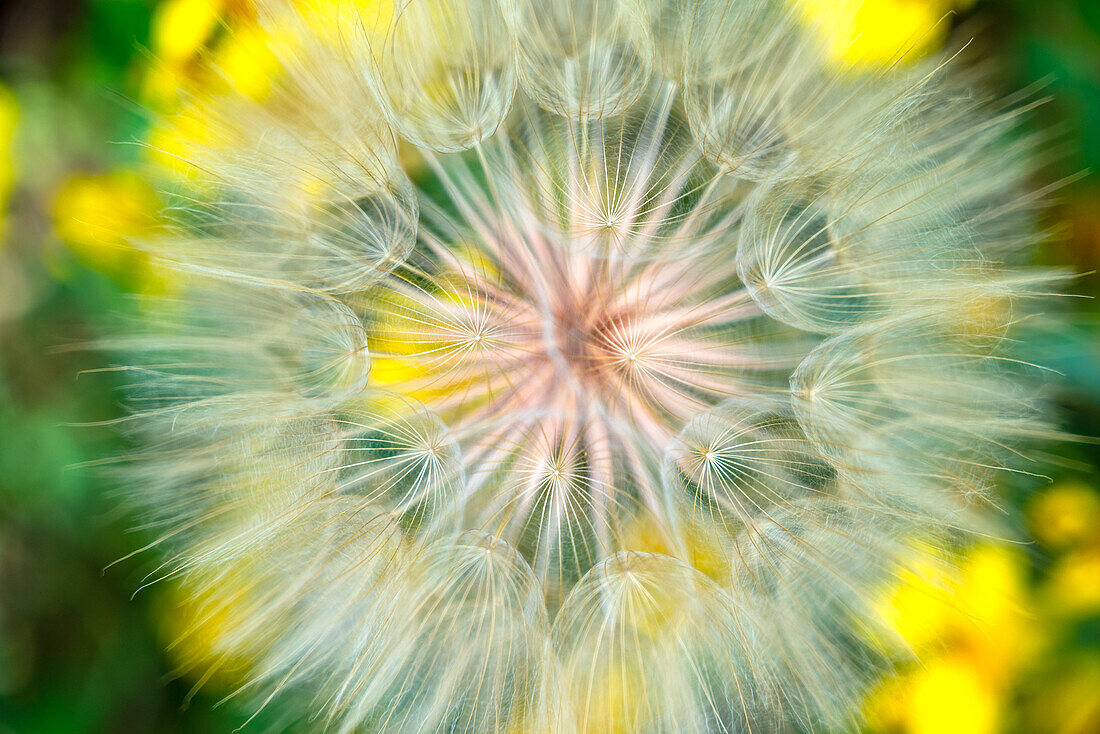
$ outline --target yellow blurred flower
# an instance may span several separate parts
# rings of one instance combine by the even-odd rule
[[[112,173],[73,176],[61,187],[54,200],[53,213],[56,233],[84,263],[95,269],[133,284],[140,290],[148,292],[162,290],[165,284],[163,275],[152,268],[147,257],[129,245],[131,241],[152,232],[160,205],[157,195],[141,177],[130,171],[117,171]]]
[[[194,151],[200,146],[214,143],[208,122],[197,108],[192,107],[166,116],[156,122],[145,136],[151,162],[162,167],[167,171],[180,178],[194,178],[197,172],[192,162],[195,158]]]
[[[179,63],[189,61],[200,51],[216,30],[225,4],[219,0],[167,0],[159,5],[152,22],[151,33],[152,48],[159,58],[168,63]]]
[[[0,238],[4,235],[8,202],[13,189],[16,176],[16,166],[14,150],[14,138],[19,119],[19,107],[14,93],[4,85],[0,84]],[[4,240],[0,239],[1,245]]]
[[[173,581],[159,598],[155,616],[157,628],[168,646],[168,652],[175,667],[196,681],[196,688],[210,684],[217,691],[226,692],[238,687],[245,681],[251,665],[246,657],[228,652],[226,636],[239,633],[242,623],[238,616],[249,611],[248,601],[240,591],[237,596],[215,597],[208,585],[191,585],[184,581]]]
[[[833,60],[840,66],[882,66],[918,58],[941,47],[949,29],[949,12],[972,5],[972,0],[794,0],[809,22],[824,35]]]
[[[1045,600],[1050,607],[1050,611],[1057,615],[1076,615],[1100,613],[1100,548],[1091,548],[1067,554],[1056,562],[1049,572],[1049,578],[1044,588]]]
[[[869,696],[865,709],[872,730],[925,734],[980,734],[997,731],[1002,702],[1021,667],[1032,657],[1037,645],[1036,627],[1031,616],[1024,579],[1025,559],[1020,551],[999,545],[983,544],[972,548],[954,570],[944,558],[919,550],[909,569],[899,575],[898,583],[888,590],[879,605],[880,614],[891,630],[917,653],[920,661],[903,670],[897,679],[885,682]]]
[[[967,650],[986,679],[994,681],[1002,687],[1009,685],[1020,668],[1033,657],[1039,644],[1038,629],[1025,583],[1026,559],[1021,551],[1007,547],[985,544],[971,552],[962,566],[962,583],[957,592],[960,607],[967,613],[966,626],[959,634],[965,641]]]
[[[183,90],[222,91],[227,85],[254,99],[261,99],[266,95],[277,64],[266,44],[266,31],[259,26],[250,0],[168,0],[158,7],[151,31],[151,47],[155,60],[145,71],[144,94],[147,102],[161,112],[169,112],[178,107]]]
[[[210,97],[228,92],[261,103],[268,99],[281,72],[279,57],[293,56],[304,32],[325,31],[321,36],[336,44],[346,41],[339,36],[340,19],[351,10],[365,29],[378,32],[387,27],[395,10],[392,0],[296,0],[301,19],[275,18],[261,25],[252,0],[170,0],[161,5],[154,20],[151,49],[156,60],[147,67],[144,83],[144,100],[161,116],[147,137],[153,163],[164,166],[176,176],[194,176],[192,151],[198,146],[209,147],[214,144],[203,105]]]
[[[887,589],[877,606],[879,616],[891,632],[917,652],[933,644],[941,641],[960,612],[951,596],[953,589],[958,583],[957,574],[944,559],[926,550],[918,550],[909,567],[899,573],[898,583]]]
[[[1080,481],[1067,481],[1055,485],[1034,497],[1028,507],[1029,528],[1033,537],[1047,548],[1062,549],[1081,544],[1100,542],[1100,533],[1096,532],[1100,524],[1100,496],[1092,488]]]
[[[879,607],[879,613],[890,629],[918,652],[926,646],[937,646],[945,640],[984,640],[990,631],[1011,629],[1016,636],[1028,624],[1023,576],[1024,558],[1019,552],[1003,546],[982,544],[972,548],[954,570],[947,559],[932,555],[925,551],[919,552],[908,569],[899,574],[899,583],[889,589]]]
[[[238,92],[256,101],[260,101],[268,95],[279,68],[279,61],[268,45],[268,31],[253,23],[233,30],[214,55],[214,63],[221,73],[225,81],[232,85]]]
[[[144,95],[147,101],[157,107],[169,106],[177,100],[179,91],[198,73],[200,57],[217,32],[225,9],[225,0],[166,0],[157,7],[150,30],[151,49],[156,59],[147,69],[144,81]]]
[[[943,655],[936,657],[898,677],[885,680],[869,696],[865,711],[868,728],[875,732],[893,732],[908,734],[992,734],[997,731],[1001,713],[1001,692],[964,656]]]
[[[912,734],[992,734],[997,731],[1000,715],[1000,694],[970,661],[952,656],[945,656],[926,663],[912,674],[908,694],[909,719],[906,731]]]

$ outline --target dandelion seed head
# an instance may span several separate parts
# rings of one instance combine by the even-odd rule
[[[1021,305],[1046,276],[1015,265],[1034,237],[1034,198],[1022,194],[1031,142],[1011,140],[1019,113],[979,99],[940,61],[840,72],[812,26],[779,0],[469,0],[304,4],[266,0],[257,13],[277,63],[265,96],[194,94],[211,132],[194,150],[153,251],[186,274],[186,288],[152,307],[144,333],[120,340],[138,362],[133,402],[140,443],[132,477],[166,557],[152,577],[181,576],[226,625],[210,670],[247,656],[258,708],[298,694],[305,719],[334,732],[731,732],[848,725],[861,686],[898,650],[876,623],[873,599],[915,540],[942,545],[985,525],[984,500],[997,473],[1015,468],[1023,441],[1044,435],[1028,366],[1012,359],[1005,346]]]

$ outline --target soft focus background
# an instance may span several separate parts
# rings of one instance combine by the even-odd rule
[[[209,682],[174,673],[180,660],[200,658],[205,627],[214,635],[218,620],[196,619],[183,590],[165,582],[135,593],[149,567],[148,559],[110,565],[149,540],[112,494],[109,472],[97,464],[126,450],[109,422],[119,417],[121,375],[108,369],[111,358],[91,347],[109,321],[138,308],[133,294],[171,292],[172,280],[123,244],[151,226],[159,199],[140,172],[172,164],[171,155],[136,144],[144,140],[171,153],[173,141],[158,137],[158,120],[187,120],[175,94],[182,83],[219,84],[209,70],[212,60],[242,89],[263,94],[264,53],[246,0],[8,0],[0,3],[0,734],[77,734],[85,732],[231,732],[249,713],[227,695],[234,689],[233,671]],[[1080,440],[1035,457],[1028,470],[1045,478],[1005,485],[1000,498],[1008,523],[1033,542],[977,544],[958,573],[947,577],[933,557],[926,569],[882,591],[881,611],[923,658],[869,694],[865,707],[870,731],[885,734],[1098,734],[1100,722],[1100,444]],[[890,57],[906,39],[922,38],[914,54],[973,37],[967,55],[981,60],[1001,93],[1030,87],[1033,99],[1049,97],[1028,123],[1052,134],[1037,187],[1062,180],[1045,223],[1051,234],[1036,260],[1083,274],[1068,285],[1075,294],[1100,296],[1100,217],[1100,147],[1100,0],[796,0],[820,20],[841,65]],[[1100,305],[1088,298],[1061,298],[1051,307],[1068,325],[1035,333],[1038,358],[1061,374],[1053,394],[1064,430],[1083,436],[1100,436]],[[185,651],[173,642],[192,625],[200,632]]]

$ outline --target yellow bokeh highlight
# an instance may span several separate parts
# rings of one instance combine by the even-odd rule
[[[168,583],[167,593],[160,597],[156,617],[160,634],[168,645],[168,653],[176,667],[190,674],[199,687],[209,685],[219,691],[231,691],[245,682],[253,664],[247,655],[239,653],[244,619],[251,611],[251,601],[244,589],[232,590],[222,585],[198,584],[184,580]]]
[[[894,63],[917,59],[941,47],[949,29],[949,12],[971,5],[971,0],[793,0],[809,25],[822,36],[831,59],[840,67],[888,66]]]
[[[906,730],[911,734],[993,734],[998,731],[1000,715],[999,693],[967,660],[948,656],[924,663],[910,678],[907,699],[910,718]]]
[[[1081,481],[1067,481],[1055,485],[1035,496],[1029,503],[1027,510],[1030,532],[1035,539],[1048,548],[1061,549],[1090,542],[1100,544],[1100,535],[1096,530],[1100,525],[1100,494]]]
[[[983,544],[972,548],[955,570],[946,558],[921,550],[898,576],[898,583],[887,589],[876,608],[885,625],[918,654],[927,648],[941,647],[943,643],[965,641],[972,647],[984,647],[986,640],[995,633],[1010,632],[1021,645],[1030,622],[1026,609],[1023,573],[1025,562],[1021,552],[1004,546]]]
[[[160,7],[154,21],[152,50],[155,61],[148,66],[143,81],[143,99],[160,116],[146,137],[153,161],[177,177],[196,178],[195,151],[241,142],[234,140],[215,140],[211,130],[226,127],[224,119],[211,126],[209,101],[224,96],[257,102],[257,111],[269,104],[286,105],[288,100],[272,96],[286,67],[309,45],[327,46],[338,51],[351,42],[359,43],[362,32],[375,37],[389,29],[394,13],[393,0],[299,0],[294,3],[297,13],[274,14],[260,23],[254,2],[247,0],[171,0]],[[240,132],[251,136],[251,129]]]
[[[969,629],[959,629],[960,646],[980,669],[984,678],[1006,687],[1020,667],[1034,656],[1039,645],[1037,624],[1028,602],[1024,575],[1026,560],[1023,553],[1016,549],[993,545],[983,545],[972,551],[962,566],[962,583],[957,592],[960,607],[966,611]]]
[[[217,0],[167,0],[159,5],[153,18],[150,32],[152,49],[159,59],[169,64],[185,62],[194,57],[208,42],[218,27],[220,19],[225,9],[224,2]]]
[[[959,610],[951,598],[951,589],[959,581],[944,559],[927,550],[921,550],[904,570],[899,572],[898,583],[887,589],[877,605],[879,617],[889,630],[909,646],[918,651],[942,639],[958,616]]]
[[[865,709],[872,731],[912,734],[992,734],[1000,729],[1002,703],[1020,671],[1035,657],[1039,647],[1038,626],[1030,610],[1025,581],[1026,558],[1020,550],[1002,545],[980,544],[970,549],[957,565],[928,549],[919,549],[895,583],[886,589],[877,607],[887,628],[914,651],[918,661],[902,669],[898,677],[879,686],[868,698]]]
[[[197,158],[197,150],[201,147],[214,145],[216,141],[209,123],[198,108],[190,108],[174,114],[166,116],[156,123],[146,135],[146,144],[150,162],[181,178],[196,178],[199,173],[194,164]]]
[[[155,192],[143,178],[130,171],[117,171],[112,173],[72,176],[55,195],[53,207],[54,228],[59,238],[66,243],[78,258],[88,266],[112,276],[131,282],[141,291],[156,292],[163,290],[166,283],[164,275],[153,268],[147,256],[132,246],[133,240],[151,234],[156,226],[160,202]]]
[[[3,237],[6,227],[8,203],[13,190],[17,174],[14,139],[20,116],[18,103],[14,93],[4,85],[0,83],[0,237]]]
[[[258,25],[254,24],[247,24],[233,30],[214,55],[214,64],[225,80],[239,93],[255,101],[261,101],[269,95],[280,68],[280,63],[270,47],[271,33]]]
[[[165,112],[177,107],[181,99],[181,92],[194,84],[202,85],[204,70],[203,57],[208,52],[226,21],[227,0],[166,0],[157,7],[150,29],[150,45],[154,60],[147,67],[142,84],[142,94],[145,101],[158,111]]]
[[[1058,560],[1050,570],[1049,577],[1044,589],[1045,601],[1051,606],[1051,611],[1058,615],[1083,615],[1100,613],[1100,548],[1091,548],[1067,554]]]

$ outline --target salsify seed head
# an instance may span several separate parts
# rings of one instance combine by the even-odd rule
[[[981,99],[939,61],[840,71],[812,26],[782,0],[403,0],[399,2],[264,2],[256,10],[274,63],[264,95],[194,90],[186,102],[206,125],[202,136],[177,135],[191,174],[168,185],[176,199],[150,249],[182,271],[177,291],[149,305],[147,326],[122,342],[138,359],[134,423],[141,446],[130,477],[165,556],[154,577],[176,576],[199,602],[214,656],[190,662],[206,672],[247,661],[242,692],[258,692],[261,704],[299,694],[301,720],[338,732],[760,732],[852,724],[851,704],[864,682],[903,646],[875,624],[874,599],[915,544],[950,545],[989,525],[986,496],[998,472],[1013,470],[1023,441],[1042,436],[1033,371],[1008,353],[1009,334],[1044,276],[1019,266],[1037,235],[1024,182],[1034,144],[1017,130],[1018,110]]]

